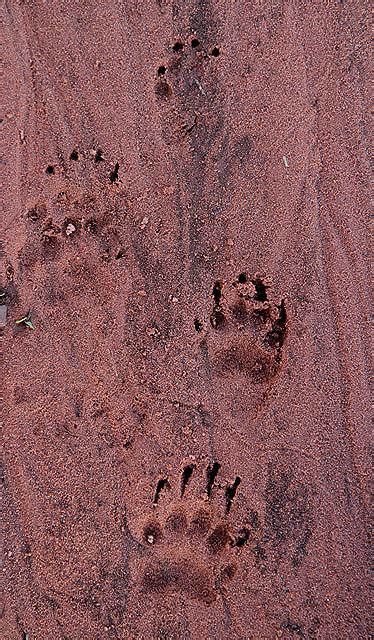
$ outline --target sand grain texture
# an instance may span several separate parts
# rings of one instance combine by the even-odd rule
[[[369,196],[368,83],[369,5],[365,1],[327,2],[128,1],[6,0],[3,11],[5,27],[5,108],[2,123],[5,238],[2,291],[8,314],[2,340],[5,354],[4,468],[5,562],[4,638],[8,640],[133,638],[178,639],[368,638],[370,632],[368,607],[369,359],[369,261],[367,226]],[[35,329],[14,325],[29,309]]]

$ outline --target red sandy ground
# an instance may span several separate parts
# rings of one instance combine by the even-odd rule
[[[2,121],[5,243],[2,300],[6,305],[4,505],[5,539],[3,639],[22,640],[133,638],[249,639],[298,638],[344,639],[369,638],[368,577],[369,375],[367,214],[369,198],[368,129],[368,5],[367,1],[261,1],[5,0],[5,110]],[[35,329],[15,324],[29,309]]]

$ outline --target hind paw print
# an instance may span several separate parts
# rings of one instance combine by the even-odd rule
[[[243,375],[253,383],[261,383],[269,381],[276,375],[282,360],[282,349],[286,335],[286,324],[287,318],[284,299],[278,305],[268,299],[268,291],[270,284],[258,275],[250,280],[245,273],[241,273],[233,284],[228,286],[219,281],[214,284],[212,293],[214,302],[210,320],[211,325],[214,331],[209,340],[210,356],[215,365],[215,370],[220,376]]]
[[[287,337],[287,316],[285,299],[275,299],[270,280],[258,274],[251,276],[241,272],[233,283],[216,281],[211,289],[212,305],[206,325],[195,319],[195,330],[201,334],[200,345],[203,356],[205,375],[209,385],[214,385],[214,394],[211,394],[212,410],[219,398],[219,414],[222,415],[222,407],[234,417],[238,416],[255,417],[267,404],[282,368]]]
[[[189,496],[196,465],[190,464],[183,469],[179,486],[173,498],[166,506],[166,494],[173,495],[175,492],[168,478],[162,478],[158,481],[153,498],[152,513],[142,525],[140,531],[146,558],[139,567],[140,575],[140,588],[143,593],[154,594],[174,593],[178,592],[187,597],[210,604],[214,602],[220,589],[224,588],[236,573],[241,552],[251,536],[251,523],[242,523],[237,528],[231,524],[231,509],[241,480],[239,476],[226,485],[223,493],[217,486],[218,475],[222,466],[216,461],[206,469],[206,482],[202,496],[195,498]]]

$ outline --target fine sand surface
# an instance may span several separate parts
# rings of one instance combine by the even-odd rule
[[[369,463],[369,261],[367,223],[369,198],[368,117],[369,4],[364,0],[331,1],[233,0],[5,0],[5,106],[2,116],[2,167],[5,236],[1,300],[8,310],[2,340],[5,354],[4,591],[3,640],[200,639],[366,639],[370,636],[368,593]],[[14,323],[29,312],[34,328]]]

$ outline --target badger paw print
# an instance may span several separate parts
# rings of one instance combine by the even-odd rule
[[[209,342],[211,357],[215,364],[216,371],[222,376],[243,374],[253,385],[269,381],[275,376],[281,364],[283,347],[286,336],[287,317],[284,299],[277,304],[268,298],[268,292],[272,285],[258,274],[251,278],[242,272],[231,286],[217,281],[212,290],[213,308],[210,318],[210,323],[213,329]]]
[[[167,477],[159,479],[153,497],[151,512],[140,528],[141,541],[144,552],[139,568],[140,591],[147,594],[158,595],[178,592],[186,597],[209,604],[213,603],[219,594],[235,576],[243,549],[251,539],[253,524],[250,520],[233,524],[232,508],[241,479],[238,475],[230,482],[222,484],[217,481],[222,466],[217,462],[213,462],[206,470],[205,480],[202,491],[198,497],[190,495],[196,469],[196,464],[187,464],[182,471],[180,482],[175,488]]]
[[[214,384],[215,392],[214,397],[219,398],[219,402],[234,415],[242,412],[255,414],[265,406],[282,368],[287,338],[287,316],[285,299],[275,299],[270,280],[259,274],[250,276],[241,272],[233,283],[217,281],[212,286],[212,305],[207,330],[201,334],[205,350],[209,382]]]

